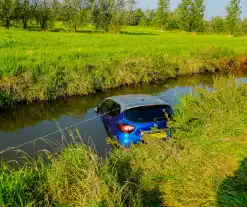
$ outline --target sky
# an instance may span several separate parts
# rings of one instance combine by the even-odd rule
[[[206,19],[210,19],[213,16],[225,16],[225,9],[228,4],[230,0],[205,0],[206,9],[205,13],[205,17]],[[157,5],[157,1],[159,0],[137,0],[137,7],[144,9],[155,9]],[[243,17],[247,17],[247,0],[241,0],[242,16]],[[177,7],[181,0],[170,0],[170,7],[172,10]]]

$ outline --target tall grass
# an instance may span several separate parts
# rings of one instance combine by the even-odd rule
[[[237,87],[232,78],[228,79],[221,78],[216,80],[214,86],[215,90],[198,88],[196,94],[191,94],[181,99],[181,104],[177,105],[174,120],[168,123],[173,130],[173,136],[171,140],[166,142],[145,137],[147,144],[134,145],[128,150],[121,148],[117,148],[104,160],[100,159],[93,150],[82,144],[76,144],[65,149],[58,155],[49,157],[49,164],[44,165],[41,158],[38,162],[32,162],[20,168],[11,168],[5,165],[0,174],[0,206],[115,206],[123,207],[128,206],[229,206],[246,206],[247,200],[246,194],[247,176],[246,166],[247,148],[247,107],[246,103],[247,93],[247,85]]]
[[[227,71],[235,69],[242,69],[246,68],[247,62],[246,47],[247,49],[247,41],[243,38],[229,38],[222,35],[193,35],[185,33],[167,32],[161,33],[152,28],[152,30],[143,28],[126,28],[122,34],[95,34],[59,32],[60,33],[44,32],[31,32],[14,29],[8,31],[0,28],[0,107],[5,107],[10,106],[15,102],[54,99],[60,97],[74,95],[82,95],[95,92],[97,90],[105,90],[122,85],[135,84],[141,82],[149,82],[162,80],[179,75],[198,73],[208,71]]]
[[[46,172],[46,168],[42,159],[39,159],[39,161],[31,161],[33,162],[27,161],[21,168],[17,168],[6,164],[1,164],[0,185],[0,206],[11,206],[15,207],[24,206],[28,207],[35,206],[45,206],[48,200],[47,196],[47,192],[45,190],[45,183],[47,179]]]

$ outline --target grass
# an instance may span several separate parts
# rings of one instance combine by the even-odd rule
[[[140,82],[155,82],[180,75],[204,72],[226,71],[246,68],[247,62],[247,57],[246,53],[247,43],[246,39],[242,37],[230,38],[222,35],[192,34],[180,32],[160,32],[156,28],[134,27],[125,27],[121,34],[88,33],[58,32],[50,32],[26,31],[19,29],[14,29],[6,30],[0,27],[0,107],[8,107],[19,102],[29,102],[39,100],[47,100],[74,95],[85,95],[89,93],[93,93],[98,90],[106,90],[123,85],[136,84]]]
[[[127,151],[121,148],[116,148],[105,160],[101,160],[92,149],[80,143],[73,146],[69,146],[60,153],[55,156],[48,154],[48,164],[45,165],[41,158],[37,161],[30,160],[21,168],[12,168],[5,164],[0,173],[0,206],[95,206],[99,207],[108,206],[112,207],[143,206],[179,206],[183,207],[196,206],[219,206],[230,207],[234,206],[245,207],[247,203],[246,187],[247,183],[247,132],[247,108],[246,104],[247,92],[247,85],[237,87],[233,79],[218,78],[214,84],[215,91],[197,88],[197,93],[188,95],[181,99],[181,103],[177,105],[174,119],[169,122],[170,127],[173,128],[173,138],[167,142],[145,138],[148,144],[134,145]]]

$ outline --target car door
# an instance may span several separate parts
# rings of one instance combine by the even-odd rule
[[[103,101],[99,108],[99,112],[101,116],[103,122],[107,130],[108,130],[109,121],[109,117],[108,113],[110,109],[109,110],[110,104],[110,100],[108,99],[104,101]]]
[[[108,129],[111,136],[116,136],[118,131],[118,122],[120,118],[121,106],[115,102],[116,101],[111,100],[110,106],[109,104],[110,109],[108,113],[109,125]]]

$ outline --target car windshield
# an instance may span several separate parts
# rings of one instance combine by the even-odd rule
[[[171,109],[169,106],[165,105],[155,105],[153,106],[144,106],[130,109],[125,112],[125,115],[128,120],[135,122],[152,122],[164,120],[171,116]]]

